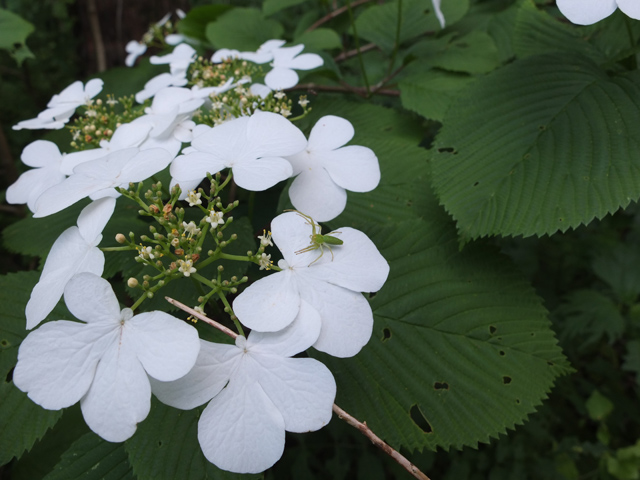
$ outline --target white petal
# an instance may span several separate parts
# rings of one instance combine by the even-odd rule
[[[332,408],[336,393],[336,384],[332,374],[327,367],[315,359],[307,358],[284,358],[272,355],[255,356],[255,361],[259,363],[262,368],[259,379],[261,387],[283,416],[286,431],[301,433],[318,430],[328,424],[332,416]]]
[[[58,212],[74,204],[80,200],[96,192],[110,187],[112,182],[108,180],[92,178],[82,174],[74,174],[63,181],[46,190],[36,201],[34,217],[37,218],[44,217]],[[82,164],[75,168],[81,167],[87,164]]]
[[[187,155],[181,155],[174,159],[171,164],[170,171],[172,178],[182,185],[182,181],[195,181],[199,182],[206,177],[206,172],[214,175],[226,167],[222,161],[217,157],[211,154],[202,152],[194,152]],[[182,191],[185,192],[185,187]]]
[[[200,348],[199,338],[195,328],[168,314],[160,311],[153,311],[136,315],[124,325],[124,335],[131,335],[135,346],[136,355],[149,375],[158,380],[163,381],[175,380],[186,375],[194,365]]]
[[[299,77],[295,71],[289,68],[283,67],[274,67],[271,71],[267,73],[264,80],[266,85],[273,90],[280,90],[294,87],[298,83]]]
[[[29,170],[20,175],[17,181],[8,187],[6,194],[6,202],[13,204],[27,204],[29,209],[35,213],[37,202],[42,193],[50,188],[63,182],[66,177],[63,173],[59,172],[57,168],[49,168],[46,167]]]
[[[369,340],[371,336],[373,325],[373,315],[369,303],[361,294],[324,282],[305,279],[305,282],[299,285],[301,298],[309,303],[320,313],[322,321],[322,327],[320,335],[314,346],[317,350],[322,351],[336,357],[344,358],[356,355]]]
[[[380,180],[380,170],[377,157],[371,149],[361,146],[347,146],[336,150],[322,153],[322,163],[331,176],[332,180],[341,187],[354,192],[367,192],[376,188]]]
[[[333,257],[328,253],[304,271],[298,270],[300,274],[337,285],[358,292],[374,292],[380,290],[387,279],[390,267],[388,263],[378,250],[374,243],[363,233],[349,227],[340,227],[333,236],[342,240],[344,244],[332,246]]]
[[[233,167],[234,180],[237,185],[249,191],[263,191],[288,178],[292,175],[292,165],[286,160],[279,157],[265,157],[254,160],[239,161]]]
[[[96,238],[101,234],[114,211],[116,201],[115,198],[107,197],[93,202],[84,208],[81,212],[77,220],[78,229],[80,234],[89,245],[97,245]]]
[[[240,54],[238,50],[222,48],[216,51],[211,58],[212,63],[220,63],[224,60],[229,58],[233,59],[235,58],[239,58]]]
[[[562,14],[568,18],[572,23],[582,25],[589,25],[597,22],[611,15],[617,8],[616,0],[557,0],[556,4]]]
[[[77,227],[71,227],[62,233],[54,243],[49,253],[39,281],[33,289],[25,311],[27,322],[27,329],[31,329],[38,325],[53,310],[60,299],[68,282],[76,273],[85,272],[101,275],[104,267],[104,253],[97,248],[87,243],[82,237]]]
[[[83,163],[106,157],[110,153],[110,149],[100,148],[93,149],[74,152],[65,155],[62,161],[60,169],[65,175],[69,175],[73,174],[73,170],[79,165]]]
[[[305,301],[301,301],[298,314],[293,322],[283,329],[278,331],[265,333],[255,330],[249,335],[246,343],[252,352],[256,352],[282,356],[287,357],[291,357],[306,350],[313,345],[319,336],[321,328],[321,321],[319,313]]]
[[[90,99],[94,97],[101,92],[104,84],[103,80],[97,78],[88,81],[84,89],[84,93],[85,99]]]
[[[169,152],[161,148],[155,148],[142,150],[123,167],[119,177],[121,183],[138,182],[145,180],[168,166],[174,158]]]
[[[344,189],[336,184],[323,167],[301,172],[293,182],[289,190],[289,196],[292,203],[296,209],[310,216],[318,222],[322,222],[331,220],[341,214],[346,207],[347,195]]]
[[[192,147],[201,152],[205,152],[216,157],[227,166],[242,155],[247,148],[248,143],[247,138],[247,126],[249,122],[249,117],[241,117],[224,123],[209,130],[197,136],[192,143]]]
[[[39,167],[56,166],[60,164],[62,155],[57,146],[53,142],[41,140],[37,140],[26,146],[21,155],[22,162],[27,165],[33,167]]]
[[[70,312],[77,318],[89,323],[94,323],[119,324],[121,319],[121,312],[118,301],[109,282],[106,280],[94,274],[88,273],[79,273],[72,278],[67,284],[64,291],[65,302]]]
[[[617,0],[617,4],[621,11],[630,17],[639,21],[640,17],[640,2],[637,0]]]
[[[265,85],[255,83],[250,86],[250,91],[252,95],[256,95],[259,96],[264,99],[265,98],[273,91],[270,88]]]
[[[46,324],[37,330],[29,334],[20,346],[17,363],[13,375],[13,380],[16,386],[23,391],[36,403],[47,409],[57,410],[77,403],[87,391],[93,380],[97,364],[106,346],[105,342],[96,343],[101,338],[112,338],[117,341],[115,329],[110,332],[102,328],[93,328],[85,324],[66,321],[54,321]]]
[[[258,384],[246,376],[237,376],[222,392],[213,399],[202,413],[198,425],[198,439],[205,457],[221,469],[239,473],[259,473],[272,466],[283,454],[285,439],[284,418]]]
[[[283,46],[286,42],[285,40],[277,39],[272,39],[265,42],[261,45],[257,51],[259,53],[273,52]]]
[[[234,345],[217,344],[200,340],[200,349],[194,367],[183,377],[171,382],[163,382],[150,378],[153,393],[164,403],[173,407],[188,410],[206,403],[218,394],[225,386],[236,369],[244,353]]]
[[[277,157],[293,155],[303,150],[306,146],[307,142],[305,137],[301,130],[288,120],[280,115],[270,112],[256,111],[250,118],[246,128],[247,128],[246,138],[253,144],[258,152],[260,157]]]
[[[88,392],[81,400],[81,407],[84,418],[87,424],[93,431],[106,440],[112,442],[121,442],[126,440],[134,434],[138,423],[145,419],[149,412],[151,391],[148,378],[126,336],[122,335],[119,340],[112,343],[99,362],[96,371],[94,380]]]
[[[298,70],[308,70],[316,68],[322,66],[324,62],[323,59],[319,55],[311,53],[307,53],[296,56],[287,63],[287,67]],[[277,53],[274,57],[274,61],[277,65]]]
[[[259,331],[272,332],[280,330],[290,324],[297,317],[300,306],[300,300],[295,282],[291,271],[287,270],[281,272],[277,272],[263,278],[252,284],[236,297],[233,303],[233,311],[241,322],[248,327]]]
[[[355,132],[351,123],[347,120],[343,118],[331,115],[327,115],[318,120],[311,131],[308,144],[307,149],[315,151],[322,150],[322,151],[333,150],[343,146],[353,138]]]
[[[306,266],[312,260],[305,260],[309,257],[304,254],[296,255],[295,252],[310,245],[310,235],[314,232],[311,226],[305,218],[296,212],[287,212],[278,216],[272,221],[271,225],[273,241],[277,245],[289,267],[295,267],[299,265]]]
[[[84,91],[83,83],[80,81],[75,81],[63,90],[58,94],[53,95],[53,96],[47,105],[47,107],[52,108],[64,103],[75,103],[79,104],[83,103]]]

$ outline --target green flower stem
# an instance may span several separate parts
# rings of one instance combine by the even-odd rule
[[[206,285],[211,288],[217,291],[220,288],[219,285],[215,284],[211,281],[198,273],[193,273],[192,272],[191,277],[198,281],[202,284]]]
[[[121,247],[100,247],[100,249],[104,252],[126,251],[128,251],[136,250],[136,246],[123,246]]]
[[[220,252],[220,254],[218,258],[229,260],[238,261],[253,262],[255,263],[253,259],[251,258],[252,257],[227,254]]]
[[[138,300],[130,307],[132,311],[135,311],[146,298],[148,298],[147,296],[147,292],[144,292],[142,296],[138,298]]]
[[[221,191],[222,191],[231,180],[233,176],[232,174],[232,170],[229,170],[227,177],[221,185],[217,186],[216,187],[215,191],[213,196],[215,197]]]
[[[367,98],[370,94],[370,86],[364,65],[360,48],[360,44],[358,36],[350,0],[347,0],[347,5],[349,16],[351,26],[352,26],[356,48],[358,54],[358,58],[366,88],[367,94]]]
[[[228,301],[222,291],[218,290],[218,295],[230,314],[233,321],[237,329],[239,334],[246,337],[243,330],[241,325],[234,313]]]
[[[201,269],[221,258],[222,253],[221,253],[220,249],[217,249],[214,253],[214,254],[209,257],[198,264],[198,269]]]

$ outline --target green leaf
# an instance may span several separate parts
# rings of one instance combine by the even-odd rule
[[[583,30],[564,24],[542,11],[538,10],[533,0],[525,0],[518,10],[514,27],[513,47],[517,55],[521,57],[561,51],[581,54],[590,57],[599,62],[603,61],[605,58],[601,52],[586,40]]]
[[[39,276],[38,272],[30,271],[0,276],[0,302],[3,306],[2,322],[0,324],[0,427],[0,465],[7,463],[15,456],[19,458],[24,452],[30,450],[34,443],[39,439],[55,424],[63,412],[45,410],[31,401],[26,394],[16,388],[10,378],[10,373],[17,360],[18,346],[27,334],[24,310],[32,289],[37,282]],[[53,315],[58,315],[60,310],[54,310]]]
[[[255,51],[263,43],[268,40],[282,38],[285,28],[277,21],[265,18],[260,10],[253,8],[236,8],[223,14],[216,20],[208,24],[206,28],[206,37],[217,49],[224,48],[230,48],[242,51]]]
[[[625,360],[622,369],[626,371],[635,372],[636,374],[636,383],[640,384],[640,340],[632,340],[626,343],[627,354],[625,356]]]
[[[231,5],[202,5],[190,9],[186,17],[178,22],[177,28],[180,33],[188,37],[197,39],[203,42],[207,42],[206,30],[207,24],[216,20],[219,16],[233,8]]]
[[[614,404],[608,398],[601,394],[598,390],[594,390],[587,400],[585,404],[589,418],[595,421],[603,421],[614,411]]]
[[[305,44],[305,51],[310,50],[327,50],[341,48],[342,44],[339,35],[334,30],[326,28],[319,28],[310,32],[304,32],[291,43],[294,44]]]
[[[134,478],[124,447],[123,443],[111,443],[104,440],[92,432],[85,434],[72,444],[68,451],[62,455],[61,459],[52,472],[43,479],[45,480],[133,480]]]
[[[139,425],[136,434],[124,444],[137,480],[172,480],[178,478],[186,480],[222,480],[261,479],[263,475],[240,475],[221,470],[206,460],[200,449],[197,438],[197,424],[200,414],[199,410],[182,411],[164,405],[153,397],[150,414],[145,421]]]
[[[441,202],[457,222],[461,238],[467,239],[490,235],[544,235],[573,228],[625,206],[640,196],[640,160],[635,154],[640,146],[640,109],[639,73],[609,77],[589,60],[577,55],[556,54],[530,57],[507,66],[471,84],[448,111],[442,129],[436,139],[432,157],[433,184]]]
[[[456,38],[454,34],[437,39],[427,39],[416,44],[408,51],[413,55],[417,56],[419,62],[435,67],[457,72],[476,73],[486,73],[495,69],[500,63],[497,47],[489,34],[479,31],[473,31],[466,35]]]
[[[265,16],[269,16],[279,11],[289,7],[301,4],[306,2],[308,0],[264,0],[262,11]]]
[[[616,244],[615,248],[603,254],[597,256],[593,262],[593,267],[594,273],[609,285],[618,299],[627,304],[632,304],[640,294],[640,253],[635,246],[624,244]]]
[[[0,9],[0,49],[8,50],[10,54],[20,66],[26,58],[36,58],[26,45],[26,38],[34,31],[35,27],[29,22],[17,15],[5,9]]]
[[[372,303],[375,321],[372,340],[355,358],[337,360],[324,355],[319,355],[335,375],[338,386],[337,404],[356,417],[367,422],[373,431],[395,447],[411,449],[475,446],[523,422],[546,397],[556,378],[570,370],[556,340],[540,300],[513,265],[493,249],[473,244],[460,251],[454,227],[442,210],[436,214],[435,210],[425,217],[377,229],[371,237],[390,264],[391,273],[383,289],[374,296]],[[435,199],[423,200],[437,208]],[[412,419],[412,412],[419,418],[417,422]]]
[[[470,76],[435,70],[431,70],[424,73],[416,74],[403,79],[399,84],[402,106],[429,119],[442,121],[449,107],[454,101],[460,91],[473,80]]]

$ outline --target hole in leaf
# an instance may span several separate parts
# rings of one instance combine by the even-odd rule
[[[391,332],[389,328],[384,328],[383,331],[383,336],[382,341],[385,342],[391,338]]]
[[[441,389],[449,390],[449,386],[448,383],[444,382],[435,382],[434,385],[434,389],[437,390],[443,390]]]
[[[505,351],[501,351],[503,350],[499,351],[499,355],[501,356],[505,356],[506,355]]]
[[[411,207],[413,203],[413,201],[411,200],[407,200],[406,205],[409,207]]]
[[[393,130],[393,126],[388,126],[383,129],[383,130],[389,132],[387,131],[391,131]]]
[[[8,340],[4,339],[3,338],[0,342],[0,344],[2,347],[6,347],[10,345],[9,344]]]
[[[410,410],[410,416],[413,421],[423,432],[428,433],[432,433],[433,431],[431,426],[425,418],[420,410],[415,403]]]
[[[163,443],[162,441],[158,441],[158,446],[161,447],[162,447]]]
[[[540,131],[542,131],[546,130],[546,126],[544,125],[540,125],[539,128]]]
[[[476,181],[473,185],[474,187],[480,184],[479,183],[479,182]]]
[[[443,153],[455,153],[455,148],[451,147],[444,147],[439,149],[438,148],[438,152]]]
[[[550,366],[554,366],[555,364],[553,362],[549,361],[547,361],[547,364]]]
[[[496,327],[492,325],[490,325],[489,328],[489,332],[491,335],[495,334],[496,330],[497,332],[497,327]]]
[[[531,335],[533,337],[537,336],[536,335],[535,332],[532,332]]]
[[[14,368],[10,369],[6,376],[6,382],[8,383],[12,381],[13,373]]]
[[[511,383],[512,379],[511,377],[507,376],[503,376],[503,384],[507,385]]]
[[[516,404],[520,405],[519,404],[521,403],[520,399],[516,399]]]

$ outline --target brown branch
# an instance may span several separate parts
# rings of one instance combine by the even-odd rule
[[[366,422],[360,422],[334,403],[333,408],[334,413],[341,419],[353,427],[357,429],[364,435],[371,440],[372,443],[391,457],[414,477],[420,480],[430,480],[428,476],[426,475],[402,455],[391,447],[376,435],[373,432],[366,424]]]
[[[381,439],[366,425],[366,422],[360,422],[334,403],[332,408],[334,413],[341,419],[353,427],[357,429],[364,435],[371,440],[371,442],[396,461],[400,465],[416,478],[420,480],[430,480],[430,478],[421,471],[407,459]],[[190,308],[178,301],[166,296],[164,297],[168,302],[193,316],[214,327],[235,339],[239,335],[228,328]]]
[[[312,31],[319,27],[319,26],[344,13],[348,11],[348,8],[345,6],[332,11],[328,14],[321,18],[305,30],[305,33]],[[373,0],[357,0],[350,6],[353,8],[362,4],[367,3]]]
[[[343,61],[354,56],[358,55],[358,49],[353,49],[346,52],[344,52],[334,57],[334,61],[338,62]],[[370,43],[365,45],[360,48],[360,54],[370,50],[377,48],[376,44]]]
[[[92,34],[95,46],[95,51],[97,62],[97,68],[98,72],[102,72],[106,71],[106,53],[104,43],[102,37],[99,19],[99,17],[95,0],[88,0],[87,5],[89,20]]]
[[[301,90],[317,91],[338,92],[346,92],[353,93],[367,99],[367,92],[365,87],[354,87],[345,83],[341,86],[322,85],[313,83],[307,83],[305,84],[299,84],[292,88],[286,91]],[[376,94],[388,96],[400,96],[400,91],[391,89],[375,88],[371,90],[372,94]]]

